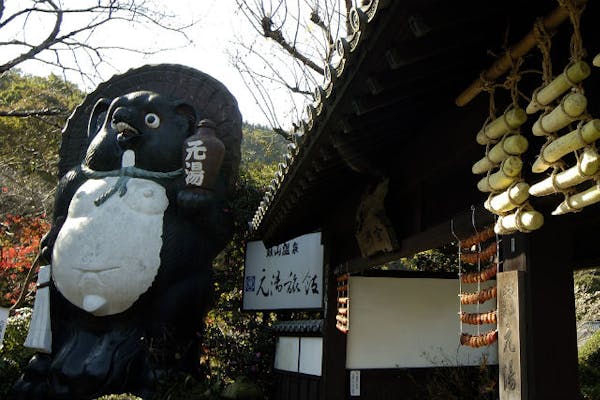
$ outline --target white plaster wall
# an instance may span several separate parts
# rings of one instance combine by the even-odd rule
[[[277,337],[274,367],[276,369],[293,372],[298,372],[299,343],[300,345],[299,337]]]
[[[369,277],[350,277],[350,329],[347,339],[347,349],[346,368],[352,369],[395,368],[411,368],[441,366],[480,365],[482,355],[486,354],[488,364],[497,364],[497,344],[487,347],[476,349],[459,345],[460,330],[458,317],[459,305],[458,299],[459,287],[458,279],[385,278]],[[495,308],[495,299],[479,307],[481,312]],[[464,324],[462,329],[472,333],[476,332],[476,327]],[[475,291],[476,285],[466,285],[462,290]],[[480,328],[482,333],[496,326],[482,325]],[[466,306],[463,311],[475,312],[476,306]]]

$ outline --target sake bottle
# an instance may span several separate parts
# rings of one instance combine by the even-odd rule
[[[223,143],[216,135],[216,124],[212,121],[208,119],[203,119],[198,123],[196,132],[184,141],[183,150],[183,165],[185,177],[186,188],[200,191],[204,190],[211,191],[214,189],[224,157],[225,147]]]

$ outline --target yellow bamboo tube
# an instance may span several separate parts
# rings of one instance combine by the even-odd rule
[[[552,142],[542,150],[542,154],[537,158],[532,167],[533,173],[542,173],[552,165],[548,164],[558,160],[566,154],[581,148],[600,139],[600,119],[594,119],[585,124],[582,128],[580,132],[576,129]]]
[[[545,196],[577,185],[592,178],[600,169],[600,158],[595,150],[591,148],[586,148],[583,153],[577,165],[557,174],[553,177],[551,176],[533,185],[529,190],[529,194],[536,196]]]
[[[597,184],[592,187],[582,192],[572,195],[563,201],[552,213],[552,215],[560,215],[579,210],[585,207],[600,201],[600,189]]]
[[[522,160],[516,156],[510,156],[502,162],[498,171],[483,178],[478,182],[477,186],[480,191],[485,192],[500,191],[505,189],[518,179],[522,168]]]
[[[541,107],[549,104],[564,93],[574,85],[582,81],[590,75],[591,69],[589,65],[584,61],[578,61],[569,66],[564,72],[547,85],[538,91],[534,98],[529,104],[526,109],[527,114],[531,114],[536,112],[541,109]]]
[[[494,231],[498,234],[509,234],[518,231],[526,232],[539,229],[544,224],[544,218],[542,214],[534,210],[528,211],[516,212],[508,215],[499,217],[494,227]]]
[[[523,204],[529,197],[529,185],[524,182],[519,182],[513,185],[503,192],[497,195],[491,195],[484,203],[484,207],[489,211],[495,214],[500,214],[505,213]]]
[[[480,174],[485,173],[491,169],[497,164],[512,155],[519,155],[525,152],[528,147],[528,141],[523,135],[509,135],[490,149],[487,156],[481,159],[473,165],[472,170],[473,174]]]
[[[477,143],[484,145],[488,144],[501,137],[507,133],[521,126],[526,121],[527,116],[524,110],[520,108],[512,108],[498,118],[492,121],[478,132],[476,138]]]
[[[558,131],[580,117],[584,112],[587,106],[587,99],[583,94],[577,93],[571,93],[565,96],[560,106],[556,107],[553,111],[546,115],[542,115],[535,123],[532,128],[533,135],[542,136]]]
[[[596,55],[593,60],[593,65],[597,67],[600,67],[600,53]]]

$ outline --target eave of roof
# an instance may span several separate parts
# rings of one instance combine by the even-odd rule
[[[373,183],[360,170],[364,161],[384,159],[383,166],[407,187],[459,161],[461,173],[473,154],[480,151],[467,133],[476,131],[479,118],[487,112],[487,96],[480,96],[476,109],[460,110],[454,104],[454,98],[492,59],[487,53],[491,40],[501,39],[511,7],[503,2],[485,4],[467,1],[448,3],[424,0],[420,2],[402,1],[371,1],[352,11],[354,34],[338,40],[336,62],[327,66],[325,82],[315,90],[315,101],[307,110],[307,116],[282,162],[251,222],[254,235],[273,245],[318,228],[336,205],[331,199],[357,195],[352,190]],[[512,33],[516,38],[530,28],[533,11],[543,14],[556,5],[549,1],[537,0],[511,22]],[[394,158],[410,157],[413,171],[419,171],[420,177],[394,165]],[[439,159],[438,166],[422,160],[414,150],[426,147],[430,159]],[[433,22],[433,28],[421,26],[418,18],[421,11]],[[436,120],[454,121],[453,129],[441,122],[431,123]],[[469,192],[462,200],[470,202],[474,194]],[[425,127],[436,134],[429,138]],[[345,152],[344,147],[361,152]],[[437,118],[430,118],[432,111]]]
[[[382,10],[386,9],[393,2],[388,0],[371,0],[358,7],[353,8],[350,13],[350,22],[353,32],[350,36],[338,39],[335,46],[336,55],[334,63],[325,66],[325,80],[323,84],[315,89],[313,104],[308,106],[306,120],[302,121],[300,131],[294,134],[294,142],[288,146],[289,152],[285,154],[277,172],[266,192],[250,224],[251,228],[254,232],[260,232],[269,220],[269,214],[281,200],[282,193],[297,171],[305,153],[308,153],[317,141],[320,131],[327,123],[343,92],[352,80],[350,76],[356,72],[352,65],[360,62],[360,58],[365,56],[365,52],[360,53],[365,39],[372,35],[377,36],[377,26],[374,21],[382,18]]]

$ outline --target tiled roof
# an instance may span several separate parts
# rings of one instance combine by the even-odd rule
[[[322,333],[323,329],[323,319],[313,319],[311,320],[304,320],[282,321],[276,321],[273,325],[272,329],[278,333]]]
[[[265,217],[270,211],[272,204],[279,194],[280,190],[297,167],[298,160],[302,158],[305,149],[312,145],[318,124],[325,118],[328,111],[336,102],[336,92],[342,89],[345,84],[348,67],[356,57],[362,44],[368,36],[370,27],[381,11],[389,5],[390,1],[377,0],[362,1],[362,6],[354,7],[350,12],[350,23],[353,33],[347,37],[338,39],[335,48],[334,62],[325,66],[325,79],[323,84],[315,88],[314,95],[314,102],[306,108],[306,119],[301,122],[301,129],[294,134],[294,141],[288,145],[288,152],[284,155],[283,160],[279,165],[279,169],[272,180],[250,224],[251,229],[255,231],[259,229]]]

